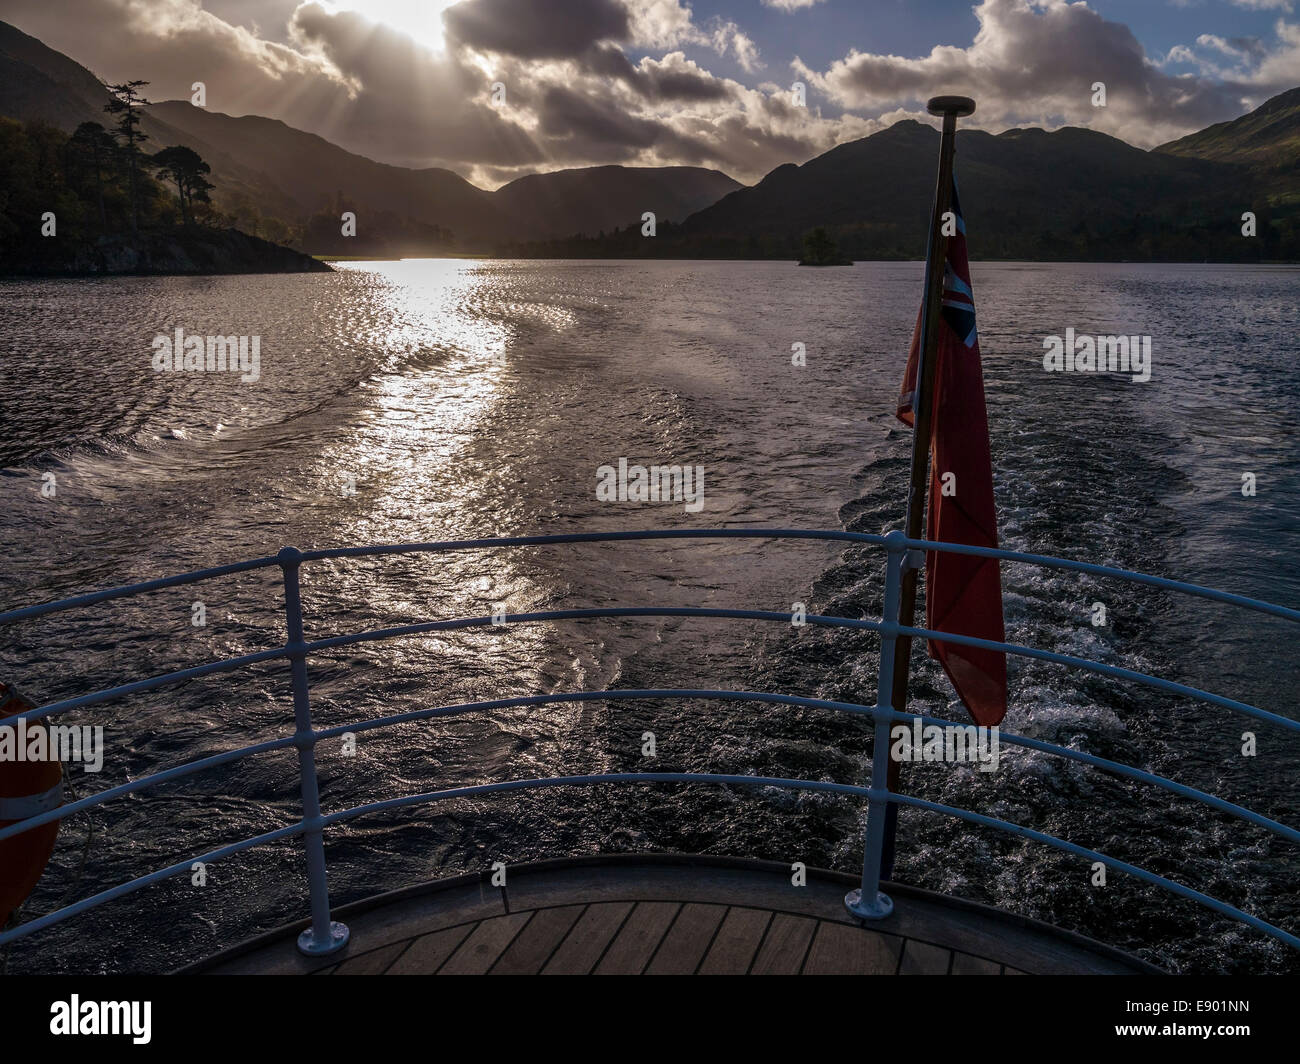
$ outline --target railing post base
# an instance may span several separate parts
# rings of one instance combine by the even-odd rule
[[[308,928],[299,934],[297,941],[297,947],[301,953],[311,956],[321,956],[330,954],[342,949],[348,943],[350,936],[350,930],[346,924],[339,922],[331,922],[329,926],[330,932],[329,938],[323,942],[318,942],[312,928]]]
[[[855,917],[865,920],[880,920],[892,915],[894,908],[893,900],[884,893],[877,892],[874,901],[864,903],[861,889],[855,888],[846,894],[844,901],[846,909]]]

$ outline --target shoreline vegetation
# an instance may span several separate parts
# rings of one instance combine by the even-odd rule
[[[853,265],[853,261],[843,256],[837,244],[824,227],[816,227],[804,236],[803,256],[798,260],[798,266],[823,267]]]
[[[88,278],[110,276],[167,276],[334,272],[327,263],[287,247],[266,241],[232,228],[220,229],[197,226],[178,227],[130,236],[113,236],[64,246],[60,249],[66,257],[32,264],[17,264],[0,259],[0,277],[7,279],[38,278]]]
[[[82,122],[71,135],[41,121],[23,123],[0,116],[0,277],[67,277],[189,275],[304,272],[332,272],[332,267],[298,250],[239,231],[211,206],[210,166],[191,148],[174,144],[151,154],[142,150],[141,117],[143,80],[109,86],[110,102],[103,108],[111,118],[111,129],[95,121]]]

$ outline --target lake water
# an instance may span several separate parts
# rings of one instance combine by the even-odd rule
[[[885,531],[902,523],[910,436],[891,416],[923,279],[921,264],[893,263],[814,272],[782,263],[411,261],[343,264],[335,275],[4,282],[0,292],[0,609],[298,547],[588,530],[759,525]],[[1003,545],[1142,570],[1300,606],[1300,271],[1292,267],[974,264]],[[729,687],[873,702],[877,641],[851,633],[669,617],[468,630],[348,648],[312,661],[313,709],[324,726],[440,703],[601,687]],[[654,603],[878,614],[883,584],[879,551],[811,543],[708,542],[583,545],[313,564],[304,570],[307,637],[489,611]],[[506,710],[364,734],[352,758],[332,742],[317,750],[326,809],[492,779],[654,768],[864,781],[871,761],[866,727],[850,718],[773,706],[618,702]],[[326,838],[335,901],[506,861],[619,849],[751,855],[856,871],[861,859],[862,804],[822,795],[637,785],[537,792],[362,818]],[[1294,931],[1300,924],[1292,844],[1200,805],[1036,753],[1005,747],[998,773],[941,765],[907,766],[903,785],[919,795],[1042,829],[1186,882]],[[902,811],[897,877],[1059,923],[1180,971],[1300,971],[1296,955],[1262,935],[1114,872],[1101,889],[1084,860],[927,813]],[[1295,716],[1300,656],[1286,622],[1087,577],[1004,565],[1010,640],[1134,667]],[[1133,764],[1295,823],[1300,743],[1292,734],[1221,710],[1036,663],[1013,662],[1007,729]],[[96,607],[8,629],[0,643],[0,675],[40,702],[284,641],[275,569]],[[286,843],[212,865],[205,887],[179,877],[15,945],[10,971],[164,970],[306,913],[299,849]],[[29,914],[296,818],[298,778],[292,751],[264,756],[101,807],[79,880],[87,817],[68,823]],[[105,726],[104,772],[72,775],[81,795],[189,759],[281,735],[292,722],[286,666],[279,663],[75,712],[68,722]],[[1152,336],[1152,379],[1044,372],[1043,337],[1075,333]],[[703,466],[704,506],[598,502],[595,470],[619,461]],[[258,336],[261,375],[154,372],[152,340],[184,333]],[[912,707],[959,718],[947,681],[916,650]],[[642,732],[655,732],[658,759],[641,758]],[[1257,756],[1241,756],[1244,731],[1257,733]],[[791,365],[793,343],[806,344],[807,366]],[[207,626],[191,625],[194,600],[203,600]],[[1093,602],[1106,604],[1107,625],[1091,624]]]

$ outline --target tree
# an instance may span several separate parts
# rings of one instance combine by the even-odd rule
[[[130,182],[130,192],[132,227],[133,231],[138,231],[139,211],[139,158],[141,154],[137,145],[145,139],[139,128],[141,118],[140,107],[149,103],[137,90],[150,83],[140,79],[107,87],[113,98],[105,107],[105,111],[116,116],[117,129],[115,135],[119,145],[126,157]]]
[[[805,234],[803,244],[803,257],[800,261],[801,265],[823,266],[849,264],[847,259],[843,257],[835,241],[824,227],[816,227]]]
[[[189,225],[192,219],[191,208],[195,202],[210,203],[208,193],[214,186],[205,178],[210,172],[210,166],[193,150],[184,146],[172,146],[163,149],[152,157],[152,163],[176,184],[184,224]]]
[[[110,156],[114,143],[112,135],[99,123],[87,121],[80,124],[69,140],[69,146],[73,156],[80,164],[89,168],[93,175],[100,230],[101,234],[107,231],[107,223],[103,192],[103,168]]]

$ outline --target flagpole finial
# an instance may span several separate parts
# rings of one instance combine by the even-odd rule
[[[932,115],[941,116],[951,114],[957,117],[964,117],[974,113],[976,106],[974,100],[968,97],[960,96],[937,96],[930,99],[927,104],[927,109]]]

